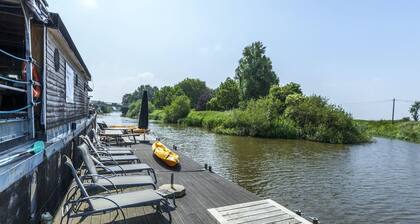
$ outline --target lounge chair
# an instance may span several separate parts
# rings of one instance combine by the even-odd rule
[[[100,148],[104,148],[109,151],[118,150],[127,150],[128,148],[126,147],[112,146],[109,144],[100,140],[100,137],[95,129],[92,129],[91,131],[93,139],[93,141],[92,143],[96,146]],[[130,150],[132,150],[131,148]]]
[[[92,215],[103,214],[108,212],[117,211],[117,215],[114,220],[121,213],[123,217],[124,223],[127,223],[125,212],[121,209],[126,208],[144,206],[151,206],[156,209],[157,213],[163,214],[164,212],[168,214],[168,221],[171,222],[172,218],[170,211],[172,207],[168,199],[164,198],[155,191],[150,189],[130,192],[105,195],[94,195],[92,196],[88,194],[71,161],[67,156],[64,156],[66,160],[65,164],[71,171],[77,185],[73,189],[80,192],[80,197],[76,199],[76,194],[72,194],[66,201],[62,208],[62,213],[61,224],[67,216],[67,222],[69,222],[70,218],[80,217],[85,218]],[[82,211],[79,210],[84,203],[88,207]],[[175,198],[173,198],[173,199],[175,203]]]
[[[95,157],[88,153],[88,150],[82,150],[87,148],[78,148],[81,154],[86,153],[90,158],[96,165],[97,171],[100,174],[110,174],[114,175],[121,174],[126,175],[129,173],[141,172],[145,171],[150,175],[152,174],[156,184],[157,180],[156,175],[154,169],[149,166],[149,165],[144,163],[124,164],[110,165],[106,165],[97,160]]]
[[[86,144],[90,146],[88,147],[94,148],[100,152],[104,152],[107,154],[112,156],[117,155],[132,155],[133,153],[133,151],[129,149],[124,147],[119,147],[121,148],[111,150],[107,147],[100,146],[93,144],[93,143],[88,136],[81,135],[80,137],[84,142]]]
[[[142,186],[151,186],[156,190],[156,184],[155,186],[156,181],[149,175],[130,175],[126,176],[116,175],[109,176],[99,175],[97,172],[95,165],[88,152],[88,148],[86,144],[82,144],[77,147],[81,154],[85,165],[89,173],[82,176],[82,180],[88,179],[92,182],[87,184],[89,187],[110,188],[108,187],[119,188],[131,187]]]
[[[140,159],[135,155],[113,155],[108,152],[103,150],[102,151],[96,150],[98,149],[94,146],[89,144],[88,141],[85,136],[80,136],[80,137],[85,144],[89,146],[90,151],[95,155],[100,162],[109,164],[132,163],[136,162],[140,162]]]

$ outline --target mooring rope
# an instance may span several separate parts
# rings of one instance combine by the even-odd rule
[[[16,80],[4,77],[5,76],[0,76],[0,79],[7,81],[8,81],[20,84],[30,84],[33,82],[29,81],[26,81]]]
[[[4,54],[17,60],[18,60],[26,62],[30,62],[32,61],[27,59],[21,58],[16,56],[1,49],[0,48],[0,52]]]
[[[21,9],[21,8],[20,4],[19,6],[9,5],[0,4],[0,7],[5,8],[12,8]]]
[[[29,105],[27,105],[24,107],[18,109],[7,111],[0,111],[0,114],[11,114],[19,112],[27,109],[34,106],[39,104],[41,102],[34,102],[30,103]]]

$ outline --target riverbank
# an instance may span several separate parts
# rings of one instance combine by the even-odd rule
[[[290,119],[283,117],[271,120],[263,116],[250,115],[238,110],[232,110],[230,111],[192,111],[184,118],[179,120],[178,123],[184,125],[194,127],[201,127],[215,133],[228,135],[260,137],[267,138],[296,139],[301,139],[320,142],[340,144],[347,144],[368,142],[371,138],[363,128],[350,120],[343,119],[343,122],[338,119],[334,122],[328,122],[317,124],[308,124],[300,125]],[[165,113],[163,110],[154,110],[150,115],[150,119],[164,121]],[[258,114],[257,110],[255,113]]]
[[[225,123],[232,122],[232,112],[204,111],[191,111],[188,116],[180,121],[181,124],[188,126],[204,128],[218,134],[222,134],[242,136],[270,137],[275,138],[299,139],[299,136],[292,132],[272,133],[268,136],[262,136],[247,134],[244,130],[244,128],[237,127],[227,128]],[[389,120],[374,121],[368,120],[354,120],[355,125],[360,129],[364,131],[366,136],[372,136],[396,139],[417,143],[420,143],[420,122],[410,121],[394,121],[394,124]],[[164,110],[156,110],[150,115],[151,119],[163,121],[164,114]]]
[[[163,139],[168,146],[177,145],[180,152],[201,164],[207,163],[212,166],[214,172],[254,193],[263,198],[271,198],[293,210],[301,210],[309,216],[316,216],[323,223],[345,224],[350,223],[415,223],[420,219],[419,208],[420,196],[417,192],[420,184],[419,171],[420,145],[404,141],[375,138],[373,142],[369,144],[344,145],[338,144],[324,144],[311,141],[255,138],[216,134],[205,129],[152,121],[149,127],[154,135]],[[110,124],[137,124],[137,119],[130,119],[114,113],[109,116],[101,116],[97,119]]]
[[[418,143],[420,143],[420,123],[413,121],[394,121],[394,122],[387,120],[375,121],[359,120],[354,121],[360,126],[367,130],[368,134],[372,136],[375,136],[403,140]]]

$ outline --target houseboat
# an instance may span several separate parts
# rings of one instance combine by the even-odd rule
[[[77,161],[74,151],[75,146],[79,143],[79,135],[85,133],[91,128],[95,119],[93,114],[89,112],[89,98],[88,93],[92,90],[88,84],[91,79],[91,75],[68,31],[59,15],[48,11],[48,3],[44,0],[0,0],[0,223],[39,223],[42,214],[53,213],[58,209],[72,179],[64,166],[61,158],[64,154]]]

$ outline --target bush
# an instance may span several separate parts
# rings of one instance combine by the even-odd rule
[[[231,113],[227,112],[209,111],[194,111],[194,110],[190,112],[186,118],[182,120],[182,123],[189,126],[203,127],[212,130],[217,127],[225,125],[226,121],[227,123],[229,119],[230,116],[231,118]]]
[[[365,142],[369,140],[369,136],[364,128],[354,123],[350,115],[341,108],[333,105],[328,104],[326,99],[321,97],[316,96],[306,97],[300,94],[292,94],[287,96],[285,104],[282,104],[280,100],[269,96],[256,100],[249,100],[243,108],[230,111],[221,112],[215,111],[191,111],[185,119],[182,119],[182,123],[191,126],[202,127],[218,133],[234,135],[276,138],[296,139],[300,138],[315,141],[333,143],[354,143]],[[278,109],[279,105],[288,105],[283,115]]]
[[[190,111],[191,106],[191,102],[188,97],[184,95],[185,96],[179,96],[175,98],[169,106],[164,107],[164,115],[163,120],[166,122],[171,123],[175,123],[182,118],[186,117]]]
[[[228,77],[225,81],[221,83],[219,87],[215,90],[214,96],[208,103],[208,108],[212,110],[230,110],[234,108],[238,107],[240,90],[238,85],[236,81]]]
[[[368,141],[369,138],[367,134],[353,122],[351,115],[347,113],[340,107],[328,104],[326,99],[319,96],[310,96],[300,100],[300,103],[289,105],[285,111],[285,116],[294,121],[302,132],[303,137],[310,140],[333,143],[355,143]]]
[[[402,120],[393,122],[388,120],[372,121],[359,120],[355,122],[360,126],[367,130],[370,135],[391,138],[399,139],[413,142],[420,143],[420,123],[413,121],[406,121]]]
[[[129,105],[129,108],[126,114],[126,116],[132,118],[136,118],[138,115],[140,110],[140,106],[141,104],[140,100],[138,100],[134,102]]]
[[[100,111],[103,113],[108,113],[112,112],[112,107],[107,105],[101,105],[100,107]]]
[[[140,109],[141,107],[141,100],[134,101],[136,102],[131,103],[125,116],[127,117],[134,118],[138,118]],[[155,108],[153,104],[150,101],[148,104],[149,113],[153,112],[154,108]]]

